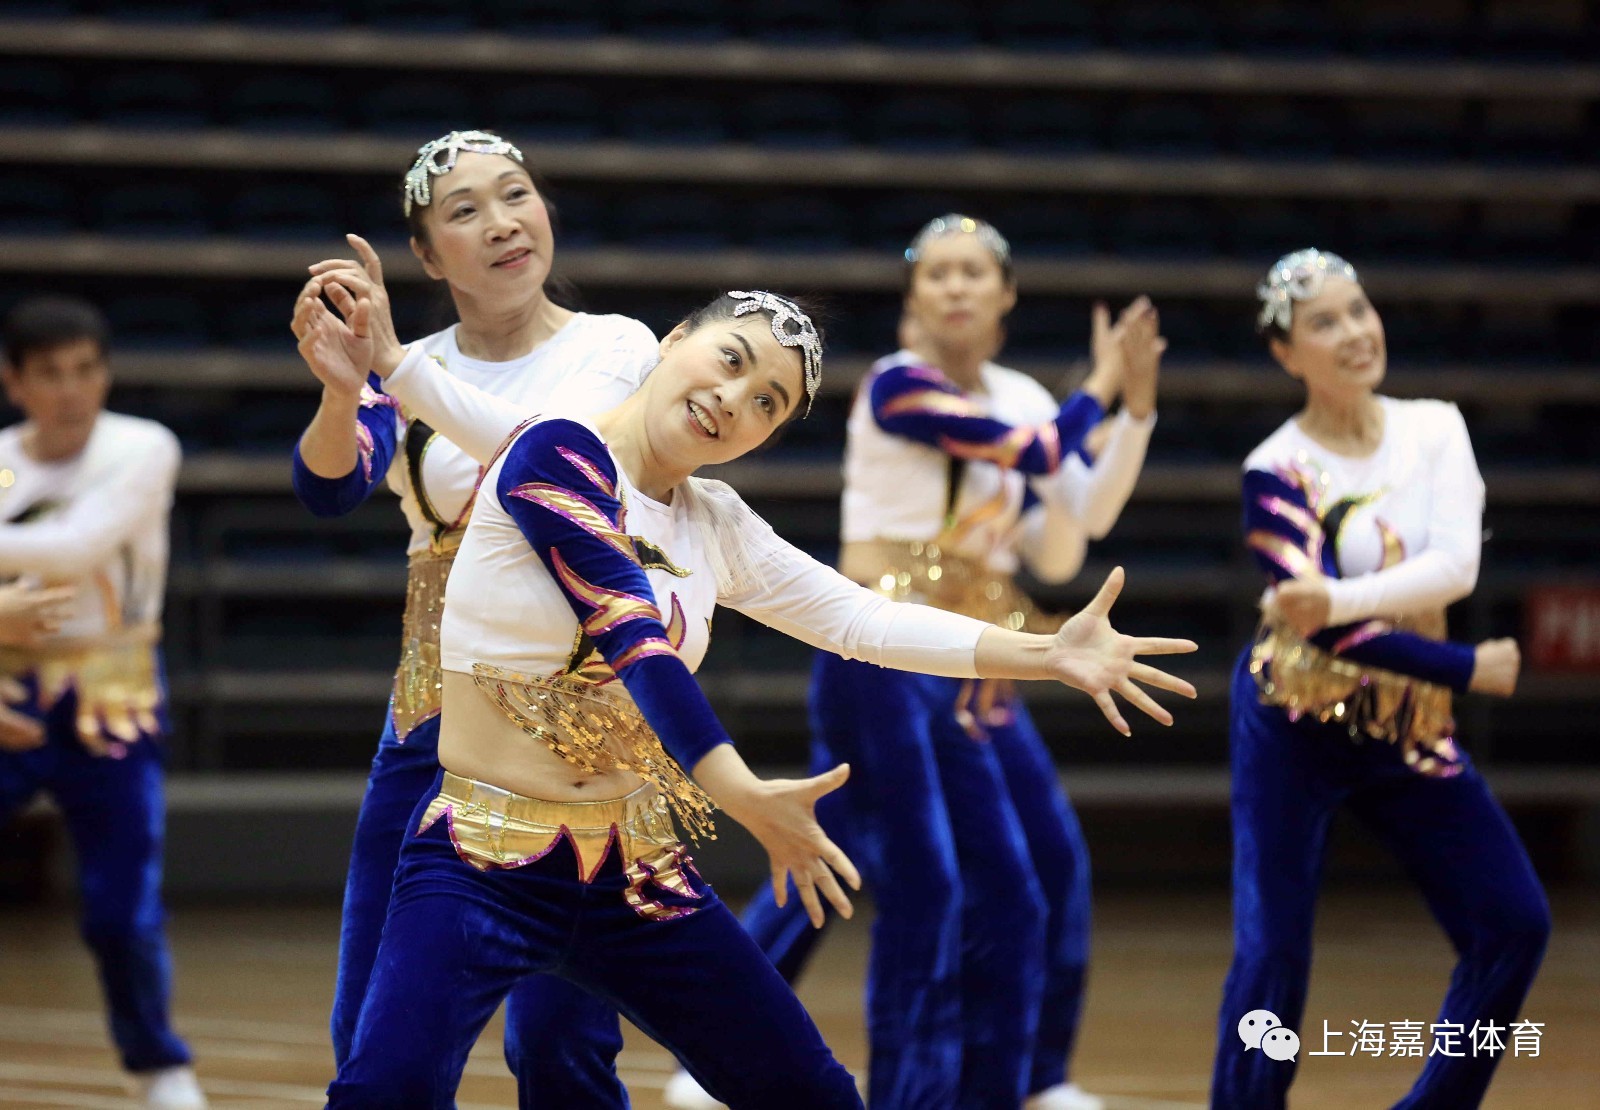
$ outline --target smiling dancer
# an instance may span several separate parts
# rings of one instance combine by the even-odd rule
[[[860,861],[877,908],[868,986],[871,1098],[874,1110],[939,1106],[1078,1110],[1101,1105],[1066,1078],[1081,1005],[1089,931],[1089,861],[1082,834],[1041,737],[1007,684],[897,673],[819,653],[811,689],[814,764],[852,763],[852,781],[821,807],[825,826]],[[992,363],[1017,294],[1008,243],[991,224],[952,214],[926,224],[906,252],[906,349],[877,362],[858,393],[846,447],[841,570],[854,580],[894,599],[914,599],[1015,629],[1040,620],[1011,579],[1022,561],[1044,581],[1063,582],[1080,569],[1087,541],[1106,534],[1133,490],[1153,425],[1156,377],[1162,347],[1152,306],[1137,300],[1113,328],[1103,306],[1094,313],[1094,368],[1081,389],[1059,404],[1032,377]],[[785,976],[796,976],[815,940],[798,918],[761,891],[743,921]],[[680,1073],[667,1088],[669,1105],[714,1106]],[[1098,425],[1103,441],[1092,465],[1085,463],[1084,438]],[[1101,420],[1120,390],[1124,409],[1108,423]]]
[[[1279,259],[1259,288],[1259,326],[1277,363],[1306,387],[1306,406],[1250,453],[1243,478],[1245,542],[1269,578],[1261,632],[1240,656],[1233,678],[1231,714],[1235,953],[1221,1008],[1212,1105],[1245,1110],[1283,1107],[1297,1064],[1242,1049],[1236,1030],[1248,1011],[1267,1009],[1292,1030],[1301,1022],[1310,967],[1313,916],[1328,828],[1336,809],[1347,807],[1393,851],[1417,884],[1460,957],[1437,1020],[1470,1032],[1477,1022],[1513,1023],[1541,960],[1551,925],[1544,894],[1519,838],[1474,766],[1453,742],[1452,691],[1510,696],[1517,680],[1520,655],[1511,639],[1465,644],[1445,640],[1445,606],[1471,594],[1479,569],[1484,489],[1463,419],[1454,405],[1434,400],[1396,400],[1377,394],[1387,369],[1384,327],[1349,262],[1310,248]],[[1496,1053],[1430,1053],[1416,1083],[1398,1107],[1461,1110],[1479,1105],[1498,1061]]]
[[[345,1060],[375,956],[408,818],[436,776],[440,686],[438,633],[445,583],[465,530],[480,465],[498,442],[475,443],[470,428],[446,437],[365,381],[325,382],[321,402],[294,455],[294,488],[303,505],[321,517],[350,512],[387,479],[410,525],[408,586],[400,659],[389,709],[360,811],[347,879],[331,1030],[337,1062]],[[402,182],[402,204],[414,251],[430,278],[446,284],[461,322],[421,340],[416,346],[452,375],[533,411],[564,382],[582,379],[570,402],[579,412],[607,409],[634,391],[656,359],[656,340],[647,327],[629,317],[576,313],[552,302],[547,291],[554,246],[549,209],[516,147],[490,132],[452,132],[421,147]],[[558,980],[539,976],[516,988],[508,1002],[505,1047],[523,1108],[626,1107],[627,1098],[613,1067],[622,1036],[614,1011]],[[319,269],[342,268],[381,303],[373,318],[390,328],[379,261],[365,241],[351,237],[362,261],[332,260]]]
[[[712,605],[724,603],[815,645],[885,664],[969,678],[1056,679],[1089,691],[1118,729],[1127,730],[1110,692],[1165,718],[1136,680],[1191,695],[1189,684],[1132,660],[1133,653],[1193,650],[1187,641],[1127,639],[1104,620],[1122,579],[1116,571],[1093,603],[1052,638],[1007,630],[928,607],[891,602],[853,584],[782,541],[722,484],[690,480],[694,469],[744,455],[810,402],[820,378],[821,340],[797,305],[773,294],[732,292],[698,311],[661,342],[662,360],[638,394],[591,422],[546,415],[515,431],[486,475],[448,591],[441,641],[445,678],[439,791],[403,850],[390,915],[351,1057],[330,1089],[331,1106],[448,1105],[473,1040],[512,981],[530,971],[554,971],[606,997],[685,1060],[706,1088],[734,1107],[859,1106],[853,1082],[832,1058],[782,979],[690,865],[667,820],[669,809],[692,832],[705,829],[713,803],[747,826],[768,849],[778,890],[792,876],[814,922],[822,919],[818,892],[848,914],[834,870],[854,881],[854,869],[812,819],[814,800],[845,781],[845,766],[804,782],[761,783],[746,770],[690,675],[707,647]],[[437,421],[493,425],[495,404],[426,363],[367,343],[367,304],[334,285],[327,290],[348,326],[311,296],[301,303],[312,336],[301,348],[323,379],[396,366],[385,387]]]

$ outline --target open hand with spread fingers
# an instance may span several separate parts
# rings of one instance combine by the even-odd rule
[[[1090,695],[1110,723],[1125,736],[1132,734],[1112,695],[1116,694],[1163,725],[1171,725],[1172,716],[1141,687],[1148,686],[1195,698],[1193,685],[1158,668],[1136,661],[1138,656],[1190,653],[1198,649],[1196,643],[1186,639],[1129,636],[1115,631],[1108,618],[1126,579],[1122,567],[1113,569],[1092,601],[1062,625],[1046,651],[1045,666],[1051,677]]]

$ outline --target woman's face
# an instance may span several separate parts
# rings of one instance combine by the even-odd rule
[[[800,349],[779,344],[766,314],[751,313],[736,320],[713,319],[692,330],[682,323],[661,342],[662,359],[646,380],[651,445],[662,455],[693,468],[726,462],[743,455],[764,443],[804,400],[803,365]]]
[[[429,235],[426,242],[412,238],[412,249],[431,278],[447,281],[454,290],[488,301],[527,299],[535,295],[548,277],[553,259],[554,239],[548,212],[526,169],[507,156],[462,153],[453,171],[434,180],[432,200],[422,219]]]
[[[1342,276],[1328,276],[1317,296],[1295,303],[1288,343],[1274,338],[1270,345],[1273,355],[1290,375],[1304,382],[1310,392],[1344,397],[1373,391],[1382,383],[1386,370],[1386,341],[1381,319],[1360,285]]]
[[[1016,290],[992,252],[974,234],[956,233],[938,237],[925,244],[912,273],[912,284],[905,301],[906,312],[923,337],[941,346],[962,346],[994,342],[1003,320],[1016,303]]]

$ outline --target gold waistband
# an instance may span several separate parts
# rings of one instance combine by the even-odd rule
[[[68,691],[77,692],[77,731],[82,742],[93,751],[105,752],[108,740],[131,743],[160,731],[158,713],[165,700],[157,653],[162,629],[153,623],[88,637],[56,638],[36,648],[0,648],[0,674],[12,679],[31,677],[37,681],[40,709],[48,710]]]
[[[523,796],[483,782],[445,772],[440,790],[427,807],[416,832],[421,833],[445,816],[456,852],[463,860],[482,871],[517,868],[544,857],[564,835],[574,850],[580,883],[593,881],[614,842],[628,882],[623,896],[640,915],[658,920],[681,916],[687,911],[663,905],[644,889],[647,881],[685,897],[698,897],[684,875],[692,864],[675,834],[665,797],[649,782],[623,797],[585,802],[562,802]]]
[[[391,713],[397,737],[403,741],[415,727],[440,713],[442,682],[440,651],[440,622],[444,606],[446,582],[456,553],[453,549],[442,553],[420,552],[409,558],[406,601],[403,621],[401,657],[395,674],[391,699]]]
[[[601,685],[565,676],[530,677],[480,663],[472,667],[476,683],[513,723],[579,769],[593,773],[622,770],[637,774],[655,787],[692,839],[714,839],[713,802],[663,748],[659,738],[618,682]]]
[[[1049,623],[1007,574],[994,572],[975,560],[947,552],[937,541],[930,542],[879,539],[846,543],[841,551],[840,572],[890,600],[918,602],[1014,630],[1038,627]]]
[[[1306,641],[1292,630],[1263,621],[1253,645],[1249,665],[1263,703],[1283,708],[1293,720],[1308,714],[1321,722],[1343,724],[1352,738],[1380,740],[1400,745],[1407,765],[1421,774],[1443,778],[1460,772],[1459,754],[1453,739],[1452,691],[1447,687],[1335,656]],[[1408,621],[1409,629],[1434,638],[1443,638],[1443,616]]]

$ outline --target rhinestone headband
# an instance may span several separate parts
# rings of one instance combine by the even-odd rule
[[[945,235],[963,233],[977,235],[980,241],[995,257],[1002,267],[1010,265],[1011,255],[1009,243],[994,226],[985,221],[958,214],[948,214],[929,221],[915,236],[905,252],[906,262],[914,265],[920,258],[928,243]]]
[[[811,319],[791,301],[773,293],[762,291],[729,291],[727,295],[737,301],[733,314],[735,318],[757,311],[771,312],[771,326],[774,337],[784,347],[798,347],[802,352],[805,390],[807,397],[806,415],[808,415],[821,380],[822,358],[822,341]]]
[[[447,174],[455,168],[461,153],[506,155],[521,164],[524,156],[517,147],[493,133],[477,130],[455,131],[425,144],[418,151],[415,161],[403,178],[403,212],[409,217],[413,206],[426,207],[431,203],[432,178]]]
[[[1342,277],[1352,282],[1359,282],[1354,266],[1338,255],[1312,248],[1308,248],[1284,255],[1269,271],[1265,281],[1257,285],[1256,292],[1262,303],[1257,323],[1258,331],[1264,331],[1275,325],[1287,333],[1292,323],[1294,302],[1309,299],[1319,294],[1329,274]]]

